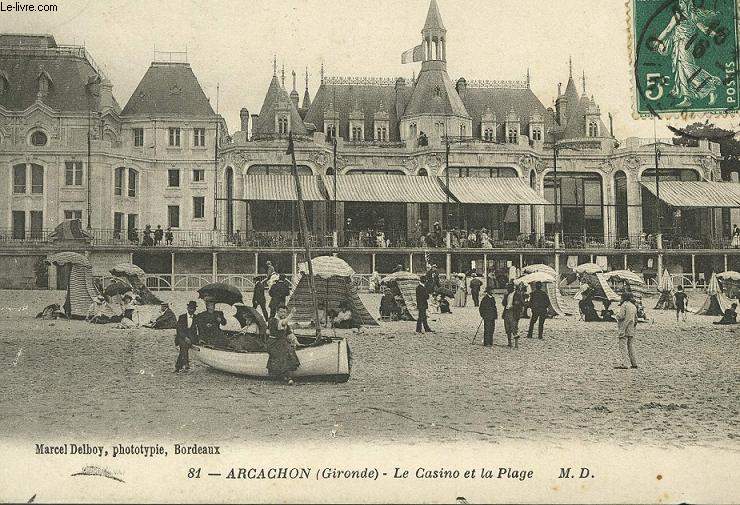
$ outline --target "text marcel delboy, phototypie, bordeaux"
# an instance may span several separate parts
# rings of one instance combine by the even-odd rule
[[[381,478],[429,480],[462,479],[491,479],[529,481],[535,479],[535,471],[530,468],[520,468],[503,466],[493,467],[482,466],[474,468],[464,468],[437,466],[406,468],[395,466],[391,470],[371,467],[351,468],[324,467],[315,469],[311,467],[231,467],[222,472],[215,469],[204,470],[200,467],[187,469],[187,478],[192,479],[219,477],[229,479],[268,480],[301,480],[314,478],[318,480],[347,479],[377,480]],[[170,450],[164,445],[129,444],[95,445],[87,443],[65,443],[52,445],[36,442],[34,449],[36,455],[50,455],[115,457],[128,456],[149,458],[170,456]],[[187,444],[172,444],[172,454],[178,456],[190,456],[221,455],[221,447],[217,445]],[[558,467],[547,478],[570,479],[596,478],[589,468]]]

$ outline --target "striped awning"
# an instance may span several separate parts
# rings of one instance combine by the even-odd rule
[[[740,183],[698,181],[660,181],[659,187],[660,200],[673,207],[707,208],[740,208]],[[643,181],[641,185],[656,196],[656,185],[654,181]]]
[[[381,174],[359,174],[353,175],[337,176],[337,201],[350,202],[407,203],[443,203],[447,201],[447,197],[444,191],[435,178],[422,176],[389,175]],[[333,199],[333,176],[324,176],[324,183],[331,198]]]
[[[462,204],[498,204],[503,205],[507,204],[522,205],[546,205],[550,203],[537,193],[524,182],[517,178],[490,178],[468,177],[462,178],[456,177],[449,180],[449,189],[452,196]]]
[[[297,201],[297,194],[293,176],[289,175],[246,175],[244,179],[245,194],[244,199],[252,201]],[[325,201],[326,197],[322,189],[320,176],[299,176],[304,201]]]

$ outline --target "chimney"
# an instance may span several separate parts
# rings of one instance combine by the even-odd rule
[[[461,98],[464,98],[467,88],[467,83],[465,79],[461,77],[462,78],[459,78],[456,84],[456,90],[458,94]]]
[[[249,119],[250,116],[247,108],[242,108],[240,112],[241,126],[241,131],[248,133]]]

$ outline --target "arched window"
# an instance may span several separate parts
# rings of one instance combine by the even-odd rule
[[[492,128],[486,128],[484,131],[484,141],[491,142],[495,141],[494,140],[494,132]]]
[[[542,131],[540,127],[534,127],[532,130],[532,140],[535,141],[541,141],[542,139]]]
[[[326,134],[328,139],[332,139],[336,138],[337,134],[336,129],[336,125],[334,124],[328,124],[326,128]]]
[[[282,135],[287,134],[288,132],[288,118],[285,116],[280,116],[278,120],[278,133]]]
[[[425,168],[422,168],[418,171],[417,175],[420,176],[428,176],[428,172]]]
[[[599,133],[598,132],[598,123],[594,121],[590,121],[588,127],[588,136],[591,137],[598,137]]]
[[[417,125],[416,123],[413,123],[409,124],[409,137],[414,140],[417,136]]]
[[[510,143],[514,144],[518,143],[518,131],[517,129],[512,127],[513,128],[509,128],[507,136],[508,143]]]
[[[464,124],[460,124],[460,137],[465,137],[466,135],[466,127]]]
[[[138,177],[138,171],[129,167],[128,172],[128,197],[137,197]]]
[[[351,134],[351,139],[354,141],[359,141],[363,140],[362,129],[360,126],[354,126],[352,127]]]
[[[628,224],[628,211],[627,188],[627,177],[625,171],[619,170],[614,174],[615,202],[616,225],[617,237],[619,239],[623,239],[629,237]]]

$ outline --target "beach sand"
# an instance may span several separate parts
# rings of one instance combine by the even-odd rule
[[[49,303],[64,301],[63,291],[0,291],[0,433],[12,439],[89,439],[94,436],[126,440],[160,437],[164,439],[249,441],[342,439],[372,443],[548,441],[556,444],[575,441],[681,447],[687,445],[740,449],[738,386],[740,378],[740,327],[713,326],[714,317],[689,316],[688,323],[676,323],[673,312],[649,311],[655,322],[638,325],[636,348],[639,370],[617,370],[616,324],[583,322],[576,316],[547,320],[544,340],[522,338],[518,351],[506,347],[502,323],[497,324],[494,349],[483,348],[481,331],[474,346],[470,343],[479,321],[476,307],[453,308],[453,315],[431,315],[430,325],[437,333],[415,336],[413,322],[392,322],[357,333],[346,331],[353,353],[352,376],[347,384],[308,383],[294,386],[224,374],[195,362],[193,372],[173,374],[177,351],[173,341],[174,331],[125,330],[73,321],[41,321],[33,316]],[[194,293],[157,293],[181,313]],[[361,295],[373,314],[377,314],[379,295]],[[697,306],[704,294],[691,293],[692,303]],[[654,300],[646,299],[646,307],[653,307]]]

